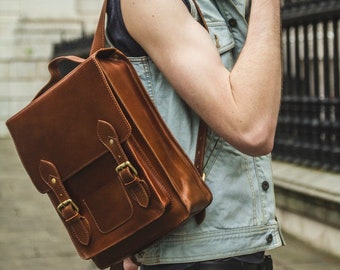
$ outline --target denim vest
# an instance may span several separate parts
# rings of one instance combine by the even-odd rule
[[[248,254],[275,248],[283,244],[279,226],[275,216],[274,188],[272,180],[270,155],[259,157],[254,157],[243,154],[230,145],[209,129],[207,140],[204,170],[206,174],[206,182],[213,194],[213,201],[206,211],[206,217],[202,225],[197,225],[193,218],[171,233],[144,250],[135,255],[137,261],[147,265],[157,264],[180,263],[200,261],[224,258]],[[129,57],[144,85],[166,123],[178,141],[190,158],[194,160],[199,120],[197,116],[179,97],[163,75],[148,56]],[[205,18],[212,39],[215,43],[224,64],[230,70],[235,62],[243,46],[247,30],[247,23],[244,16],[246,11],[246,0],[197,0]],[[194,5],[190,0],[192,16],[198,19],[197,11]]]

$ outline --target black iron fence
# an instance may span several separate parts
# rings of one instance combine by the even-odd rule
[[[308,166],[339,172],[340,168],[340,113],[339,80],[339,36],[340,14],[340,0],[324,0],[320,1],[312,0],[291,0],[285,1],[282,11],[282,21],[283,29],[282,36],[284,64],[284,80],[282,104],[273,154],[274,159],[286,161]]]
[[[284,64],[284,81],[282,103],[273,155],[274,159],[333,171],[340,172],[340,113],[339,80],[339,52],[340,0],[284,0],[282,10],[282,36]],[[54,49],[54,56],[65,55],[76,55],[87,57],[93,37],[85,37],[74,41],[57,44]]]

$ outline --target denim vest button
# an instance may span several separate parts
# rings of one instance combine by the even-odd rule
[[[232,18],[231,19],[230,18],[228,22],[231,27],[236,27],[237,26],[237,22],[236,19]]]
[[[273,239],[273,235],[271,234],[269,234],[266,238],[266,240],[268,244],[272,243]]]
[[[265,192],[266,191],[269,189],[269,185],[268,181],[264,181],[262,184],[262,188]]]

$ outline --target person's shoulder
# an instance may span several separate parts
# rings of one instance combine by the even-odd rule
[[[157,39],[166,37],[166,34],[170,35],[171,33],[180,31],[180,29],[184,28],[188,21],[193,20],[193,18],[187,8],[183,1],[164,0],[163,1],[157,0],[151,0],[145,1],[141,0],[137,1],[133,0],[125,0],[121,2],[121,8],[125,24],[131,36],[136,39],[138,43],[143,43],[143,41],[152,41],[153,37]]]

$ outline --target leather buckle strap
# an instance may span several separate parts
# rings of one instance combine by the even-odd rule
[[[116,170],[117,174],[118,173],[122,170],[127,167],[132,171],[135,176],[139,175],[138,174],[138,172],[137,171],[129,161],[126,161],[117,166],[115,170]]]
[[[122,147],[120,142],[119,137],[114,127],[109,123],[103,120],[98,120],[97,125],[97,133],[98,137],[101,142],[110,152],[112,156],[118,165],[115,169],[121,180],[123,184],[131,194],[133,199],[142,207],[147,208],[149,204],[149,190],[147,185],[143,179],[139,178],[136,168],[132,165]]]
[[[201,176],[203,181],[205,181],[205,176],[206,176],[203,170],[204,170],[204,158],[207,133],[208,128],[205,122],[201,119],[200,118],[200,123],[198,133],[196,149],[194,164]],[[209,33],[209,30],[203,15],[198,5],[195,0],[193,1],[197,11],[200,18],[200,22]],[[201,224],[204,221],[205,217],[205,209],[195,215],[195,219],[197,224]]]
[[[204,157],[205,149],[207,134],[207,127],[204,121],[200,119],[200,122],[197,141],[195,159],[194,164],[201,176],[203,181],[205,181],[205,174],[203,170],[204,170]],[[195,219],[197,224],[201,224],[205,218],[205,209],[195,215]]]
[[[198,133],[196,148],[196,151],[194,164],[199,173],[200,173],[203,179],[204,176],[203,167],[205,148],[207,133],[207,127],[203,120],[200,120],[200,123]]]
[[[62,210],[69,205],[71,205],[73,208],[75,212],[79,213],[79,209],[76,204],[71,200],[73,199],[68,199],[60,203],[57,207],[57,211],[62,215]]]
[[[78,206],[74,202],[71,198],[63,184],[62,179],[55,165],[51,162],[45,160],[41,160],[39,165],[39,169],[40,175],[43,180],[50,189],[54,194],[58,204],[56,208],[58,212],[67,226],[69,226],[71,231],[73,232],[73,236],[83,245],[88,245],[90,241],[90,237],[91,233],[90,229],[89,224],[85,217],[80,214]]]

